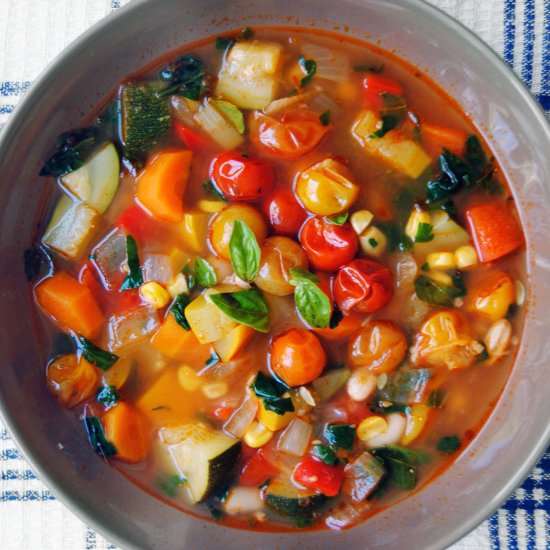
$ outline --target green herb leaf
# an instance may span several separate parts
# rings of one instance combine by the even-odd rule
[[[115,406],[117,402],[121,400],[121,396],[117,390],[116,386],[109,386],[104,386],[99,389],[96,395],[96,401],[108,408]]]
[[[422,243],[426,243],[432,241],[435,235],[432,233],[433,225],[426,223],[420,222],[418,226],[417,232],[415,238],[415,242]]]
[[[269,308],[264,296],[258,289],[246,289],[240,291],[224,293],[211,294],[210,298],[214,304],[233,320],[237,322],[251,327],[260,332],[269,332]]]
[[[428,399],[426,403],[427,406],[433,408],[441,408],[445,402],[447,393],[445,390],[437,389],[431,391],[429,395]]]
[[[220,362],[221,359],[215,351],[211,351],[211,355],[205,362],[205,366],[208,368],[212,367]]]
[[[294,406],[290,397],[282,397],[285,392],[288,391],[288,387],[278,380],[267,376],[263,372],[259,371],[251,387],[257,397],[263,399],[264,408],[273,412],[279,415],[284,415],[285,413],[294,411]]]
[[[129,272],[121,285],[120,290],[126,290],[138,288],[143,284],[143,277],[136,240],[131,235],[127,235],[126,238],[127,264],[128,264]]]
[[[470,135],[467,139],[465,143],[466,149],[466,159],[471,165],[475,166],[480,167],[484,166],[486,159],[485,154],[482,148],[480,141],[476,135]]]
[[[377,240],[373,238],[369,238],[368,241],[369,245],[373,248],[376,248],[379,244]]]
[[[287,412],[291,412],[295,411],[291,397],[283,398],[282,397],[274,400],[264,400],[264,406],[266,410],[274,412],[279,415],[283,415]]]
[[[330,110],[327,110],[319,116],[319,119],[322,124],[322,125],[326,126],[330,125]]]
[[[89,362],[101,369],[106,371],[114,365],[119,358],[118,356],[107,351],[103,350],[84,337],[79,335],[78,339],[82,352],[83,357]]]
[[[222,201],[227,202],[227,200],[223,194],[217,189],[214,183],[211,179],[208,179],[203,182],[203,188],[205,192],[213,196],[217,199]]]
[[[248,225],[243,220],[235,220],[233,229],[229,244],[229,249],[232,266],[237,276],[243,280],[251,282],[256,276],[259,268],[259,264],[261,256],[260,248],[254,234]]]
[[[177,59],[161,70],[160,74],[160,78],[168,83],[167,87],[163,91],[159,93],[159,97],[164,97],[176,93],[192,100],[199,100],[204,83],[205,75],[204,65],[197,57],[187,54]]]
[[[445,436],[440,439],[436,446],[437,450],[443,453],[449,454],[453,454],[455,452],[460,448],[461,444],[459,438],[455,435],[450,436]]]
[[[157,478],[157,484],[162,491],[169,497],[176,497],[178,493],[178,488],[182,486],[187,482],[186,478],[177,474],[173,474],[168,477],[164,478]]]
[[[380,396],[384,399],[391,402],[402,404],[419,403],[424,400],[424,392],[426,391],[428,383],[433,375],[432,369],[422,369],[414,368],[398,372],[394,379],[387,382],[380,392]]]
[[[95,451],[98,454],[104,458],[107,458],[115,455],[117,451],[113,443],[106,439],[103,427],[100,420],[97,416],[89,416],[84,418],[84,424],[89,443]]]
[[[300,83],[301,88],[304,88],[311,80],[315,74],[317,69],[317,65],[315,61],[310,59],[305,60],[304,56],[299,56],[299,64],[306,74],[301,80]]]
[[[290,268],[289,272],[291,276],[290,283],[291,285],[296,286],[300,283],[305,282],[318,283],[320,282],[317,276],[316,276],[307,270],[302,268]]]
[[[216,273],[212,265],[207,261],[201,257],[196,257],[194,264],[194,277],[197,284],[203,287],[208,288],[217,285],[217,278]]]
[[[356,430],[353,426],[344,424],[326,424],[323,434],[325,438],[331,446],[349,451],[352,449],[355,437]]]
[[[377,448],[372,451],[373,455],[381,460],[388,471],[390,480],[393,484],[406,490],[411,490],[415,488],[418,474],[418,465],[428,462],[430,457],[422,453],[396,445],[390,445]]]
[[[401,96],[394,95],[389,93],[384,92],[380,94],[383,104],[383,106],[380,112],[382,116],[387,116],[391,115],[399,119],[403,118],[407,112],[407,104],[405,98]]]
[[[413,244],[410,238],[405,233],[402,225],[394,222],[388,223],[381,223],[377,225],[387,237],[387,247],[389,252],[402,251],[411,251],[413,248]]]
[[[455,272],[452,276],[453,286],[460,292],[457,297],[467,296],[467,289],[463,274],[459,271],[455,271]]]
[[[254,31],[249,27],[244,27],[246,28],[243,28],[240,34],[240,38],[243,40],[247,40],[251,39],[254,35]]]
[[[169,311],[172,314],[179,325],[186,330],[190,330],[190,326],[186,318],[185,313],[185,308],[189,305],[190,301],[190,297],[184,293],[180,293],[175,299]]]
[[[215,47],[216,49],[221,51],[225,51],[234,45],[236,41],[235,38],[227,37],[217,37],[215,41]]]
[[[422,271],[429,272],[430,268],[428,263],[426,261],[423,265],[422,263],[421,269]]]
[[[30,248],[25,250],[23,254],[24,264],[24,268],[27,280],[30,282],[40,275],[44,275],[52,271],[53,267],[53,261],[50,255],[42,246],[37,244]]]
[[[311,452],[313,456],[319,460],[324,463],[332,466],[338,463],[339,459],[333,449],[326,445],[318,444],[313,447]]]
[[[336,225],[341,226],[347,221],[349,216],[349,212],[348,212],[335,216],[327,217],[326,219],[330,222]]]
[[[399,121],[398,117],[391,115],[381,116],[382,123],[381,127],[377,130],[368,136],[369,139],[378,139],[384,137],[388,132],[392,130],[398,125]]]
[[[244,116],[242,112],[238,107],[231,103],[227,101],[221,100],[210,100],[222,113],[235,128],[239,134],[243,134],[245,130]]]
[[[318,278],[305,269],[299,268],[292,268],[289,270],[291,277],[289,283],[295,287],[294,296],[297,309],[304,320],[310,325],[316,328],[325,328],[330,325],[332,310],[330,301],[327,295],[317,286]]]
[[[462,291],[452,286],[442,284],[424,275],[420,275],[414,282],[415,290],[418,297],[425,302],[444,307],[451,307],[455,298],[461,296]]]

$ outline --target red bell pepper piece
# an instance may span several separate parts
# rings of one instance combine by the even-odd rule
[[[524,241],[523,232],[513,213],[502,203],[488,203],[467,208],[465,215],[480,261],[484,263],[495,261],[521,247]]]
[[[402,85],[391,79],[378,74],[373,73],[368,75],[363,79],[364,97],[366,105],[371,109],[378,111],[383,107],[383,102],[380,94],[386,93],[396,96],[404,96],[404,89]]]
[[[274,477],[278,474],[279,470],[267,460],[262,449],[258,449],[245,464],[241,471],[241,475],[238,482],[246,486],[253,486],[257,487],[266,482],[266,480]]]
[[[188,128],[183,125],[179,123],[174,123],[173,128],[176,135],[186,146],[190,150],[194,152],[198,152],[206,147],[206,140]]]
[[[293,478],[299,485],[316,490],[329,497],[335,496],[339,493],[344,477],[344,466],[340,464],[332,466],[312,458],[304,458],[296,467],[293,474]]]
[[[115,222],[115,226],[121,228],[137,240],[142,242],[147,239],[159,235],[160,229],[156,222],[151,219],[139,206],[132,206],[122,212]]]

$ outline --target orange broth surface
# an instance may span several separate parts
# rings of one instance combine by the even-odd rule
[[[423,486],[465,452],[502,392],[519,342],[523,320],[521,281],[525,281],[524,247],[520,244],[500,256],[499,227],[517,229],[512,197],[489,150],[477,166],[451,136],[475,136],[475,128],[453,102],[428,77],[391,55],[336,35],[281,29],[257,28],[251,38],[235,32],[236,41],[225,52],[215,48],[215,38],[184,48],[177,56],[192,54],[202,61],[206,75],[199,104],[168,96],[171,130],[139,156],[128,154],[121,101],[124,87],[155,80],[167,61],[123,84],[113,97],[120,133],[95,139],[96,148],[111,139],[122,158],[119,186],[107,210],[95,219],[92,233],[73,257],[45,235],[44,244],[53,257],[53,270],[34,287],[50,339],[47,385],[61,405],[98,422],[86,430],[94,448],[137,485],[180,509],[236,527],[263,530],[350,527]],[[305,231],[282,232],[265,213],[273,190],[289,190],[305,207],[301,214],[307,223],[315,216],[348,231],[358,251],[335,269],[314,268],[305,243],[301,264],[289,261],[287,244],[269,256],[264,239],[255,237],[261,252],[259,275],[247,283],[235,275],[235,258],[223,258],[213,224],[223,210],[242,204],[257,211],[269,239],[278,234],[300,246]],[[236,146],[222,145],[196,118],[210,98],[236,101],[216,91],[216,77],[240,47],[246,66],[248,45],[279,44],[280,56],[270,77],[253,67],[239,71],[239,80],[268,78],[275,91],[262,109],[241,108],[245,130]],[[222,319],[221,337],[242,324],[205,298],[196,258],[205,260],[216,278],[212,289],[230,294],[254,288],[268,308],[266,331],[242,327],[243,338],[226,361],[220,358],[219,338],[201,343],[189,309],[184,310],[192,330],[186,330],[174,312],[174,302],[184,293],[184,305],[202,300],[211,313],[201,313],[209,331]],[[327,359],[312,348],[290,358],[292,378],[305,381],[282,388],[270,402],[291,401],[291,422],[270,430],[261,424],[259,408],[236,438],[229,423],[248,400],[257,407],[270,401],[252,386],[260,370],[270,380],[284,377],[274,364],[273,343],[293,329],[313,332]],[[154,164],[155,155],[193,149],[188,180],[179,166],[157,177],[187,180],[181,185],[165,186],[183,197],[179,220],[167,223],[136,198],[137,184]],[[102,325],[85,340],[119,357],[111,367],[101,366],[82,342],[83,332],[58,309],[66,306],[78,315],[79,302],[47,297],[39,290],[54,274],[67,273],[88,289],[103,315]],[[264,113],[279,122],[297,111],[314,119],[323,137],[307,152],[286,158],[266,147],[253,120]],[[350,289],[337,292],[339,272],[355,258],[366,259],[391,270],[390,301],[372,305],[368,297],[347,310],[342,304]],[[216,180],[212,158],[233,149],[243,162],[257,161],[274,175],[271,189],[260,176],[254,198],[235,201]],[[446,196],[456,207],[450,218],[437,201],[426,201],[427,183],[441,177],[440,155],[447,147],[473,170],[471,177]],[[218,464],[214,485],[192,492],[185,453],[200,453],[209,437],[220,437],[234,452]],[[167,298],[155,305],[143,285],[120,291],[131,264],[126,235],[135,238],[144,284],[158,283]],[[476,228],[466,222],[469,210],[495,204],[513,220],[487,225],[496,234],[473,239]],[[386,148],[407,142],[429,160],[414,178],[390,159],[407,155],[402,149],[389,153],[390,161],[378,146],[385,139]],[[308,302],[309,312],[297,312],[298,287],[320,290],[312,280],[292,283],[289,267],[300,267],[321,278],[321,301]],[[319,195],[299,196],[300,174],[311,174],[311,166],[330,159],[329,181],[318,182]],[[382,320],[392,322],[405,351],[400,356],[384,329],[356,354],[352,342]],[[452,293],[445,307],[418,297],[414,289],[420,277]],[[311,308],[321,315],[327,302],[332,325],[338,323],[338,310],[354,328],[339,336],[339,328],[313,328]],[[340,176],[357,192],[336,215],[348,213],[346,222],[323,214],[335,195],[344,201]],[[452,337],[421,345],[419,331],[435,334],[428,321],[441,314]],[[284,438],[295,423],[309,426],[307,443],[285,449]],[[327,425],[348,426],[353,434],[351,449],[327,435]],[[345,373],[329,397],[324,398],[317,382],[337,372]],[[367,112],[373,115],[375,128],[359,140],[352,130]],[[236,107],[213,103],[234,137]],[[51,206],[67,190],[72,202],[87,203],[61,176]],[[400,387],[404,374],[423,370],[427,378],[414,389]],[[427,214],[424,240],[408,226],[415,211]],[[475,256],[473,265],[456,266],[460,246]],[[370,211],[373,220],[357,234],[358,212]],[[446,253],[451,264],[433,268],[433,253]],[[404,483],[398,467],[404,463],[415,474]],[[269,495],[277,482],[290,488],[290,493]],[[307,60],[317,61],[316,72],[307,81]],[[392,247],[391,232],[397,227],[402,243]],[[298,473],[306,461],[313,462],[313,474]],[[348,67],[340,77],[330,76],[337,58],[337,68]],[[175,127],[179,125],[193,132],[182,140]],[[480,306],[481,296],[493,305],[490,314]],[[293,139],[299,141],[307,123],[301,122]],[[483,263],[479,257],[490,252],[499,257]],[[497,276],[504,284],[486,290]],[[268,104],[283,97],[294,104]],[[261,464],[251,476],[250,460]],[[65,226],[65,232],[77,231],[75,222]],[[367,276],[367,294],[375,292]],[[100,442],[89,432],[100,429]],[[213,177],[215,190],[203,183]],[[310,375],[313,361],[320,374]],[[368,464],[359,477],[359,462]],[[332,255],[324,250],[321,263]],[[333,473],[340,481],[326,482]],[[76,346],[58,332],[71,336]]]

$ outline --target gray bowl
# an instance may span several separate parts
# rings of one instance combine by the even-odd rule
[[[547,335],[550,324],[550,247],[546,236],[550,233],[550,164],[546,161],[550,146],[550,131],[541,109],[516,77],[494,53],[463,27],[421,0],[280,0],[228,1],[222,0],[136,0],[86,33],[58,58],[31,88],[2,133],[0,145],[0,232],[1,358],[0,392],[2,417],[37,474],[70,509],[112,541],[125,548],[202,549],[285,548],[332,549],[337,545],[347,548],[444,548],[467,533],[498,507],[534,465],[550,440],[550,401],[540,380],[546,380],[550,341]],[[56,135],[80,124],[126,75],[184,43],[244,26],[283,25],[333,30],[368,41],[376,41],[422,69],[453,95],[475,122],[501,162],[513,190],[526,231],[528,247],[528,314],[517,362],[499,402],[481,432],[449,470],[420,491],[354,529],[342,532],[318,532],[295,534],[257,533],[228,529],[181,512],[149,496],[93,455],[74,416],[60,409],[44,387],[45,352],[29,288],[23,274],[22,253],[35,239],[49,189],[36,175]]]

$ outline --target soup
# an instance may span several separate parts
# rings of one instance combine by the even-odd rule
[[[57,401],[83,418],[83,431],[95,451],[133,481],[173,505],[232,526],[259,529],[347,528],[432,480],[466,450],[501,393],[519,340],[524,299],[524,241],[511,196],[497,165],[455,103],[422,74],[384,52],[331,35],[275,29],[248,29],[202,42],[124,82],[91,126],[62,134],[41,174],[52,179],[52,211],[38,245],[26,255],[27,269],[50,341],[45,382]]]

